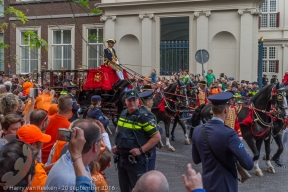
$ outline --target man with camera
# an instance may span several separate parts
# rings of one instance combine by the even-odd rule
[[[141,175],[148,171],[149,157],[151,156],[150,149],[156,145],[161,139],[160,134],[156,127],[155,123],[154,123],[145,115],[146,113],[138,109],[139,102],[138,101],[139,95],[134,91],[130,91],[126,93],[125,99],[125,103],[128,109],[123,110],[121,114],[117,123],[117,130],[115,138],[115,145],[112,150],[116,157],[114,161],[118,166],[118,175],[120,188],[122,192],[131,192],[137,181]]]

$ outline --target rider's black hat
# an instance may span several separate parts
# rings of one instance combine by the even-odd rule
[[[229,104],[229,101],[233,96],[234,95],[230,92],[223,92],[221,93],[209,96],[208,99],[209,100],[211,101],[212,105],[222,105]]]

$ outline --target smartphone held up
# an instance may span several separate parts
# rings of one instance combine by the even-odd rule
[[[70,140],[72,131],[69,129],[64,128],[60,128],[59,127],[58,132],[57,140],[69,142]]]

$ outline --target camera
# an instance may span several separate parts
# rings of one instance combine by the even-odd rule
[[[68,129],[64,128],[59,128],[58,131],[57,140],[69,142],[71,137],[71,133],[72,131]]]
[[[30,88],[30,92],[29,95],[30,97],[34,97],[34,98],[38,97],[39,93],[39,90],[36,88]]]

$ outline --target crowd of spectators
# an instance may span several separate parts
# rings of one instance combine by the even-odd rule
[[[68,121],[72,108],[72,98],[68,95],[62,95],[58,98],[54,98],[55,91],[43,88],[40,84],[34,81],[32,75],[28,75],[23,78],[19,76],[15,75],[10,76],[0,75],[0,186],[0,191],[49,191],[59,189],[66,191],[109,191],[109,185],[105,179],[104,172],[110,165],[112,156],[111,151],[111,143],[102,123],[99,121],[91,119],[78,119],[72,122]],[[157,180],[147,183],[146,179],[149,179],[153,172],[143,176],[133,191],[157,191],[162,187],[162,183]],[[189,177],[183,176],[184,180],[184,184],[188,191],[199,190],[204,190],[202,185],[201,176],[199,174],[195,177],[191,177],[191,170],[196,172],[190,168],[188,171]],[[57,140],[58,127],[71,130],[71,137],[70,142]],[[35,97],[29,94],[32,88],[37,88],[39,91],[39,96]],[[164,77],[161,82],[161,89],[165,89],[169,84]],[[163,191],[169,191],[169,185],[166,179],[167,184]],[[83,190],[80,186],[88,186],[87,190]],[[155,84],[158,88],[159,82]],[[165,179],[162,173],[162,179]]]

